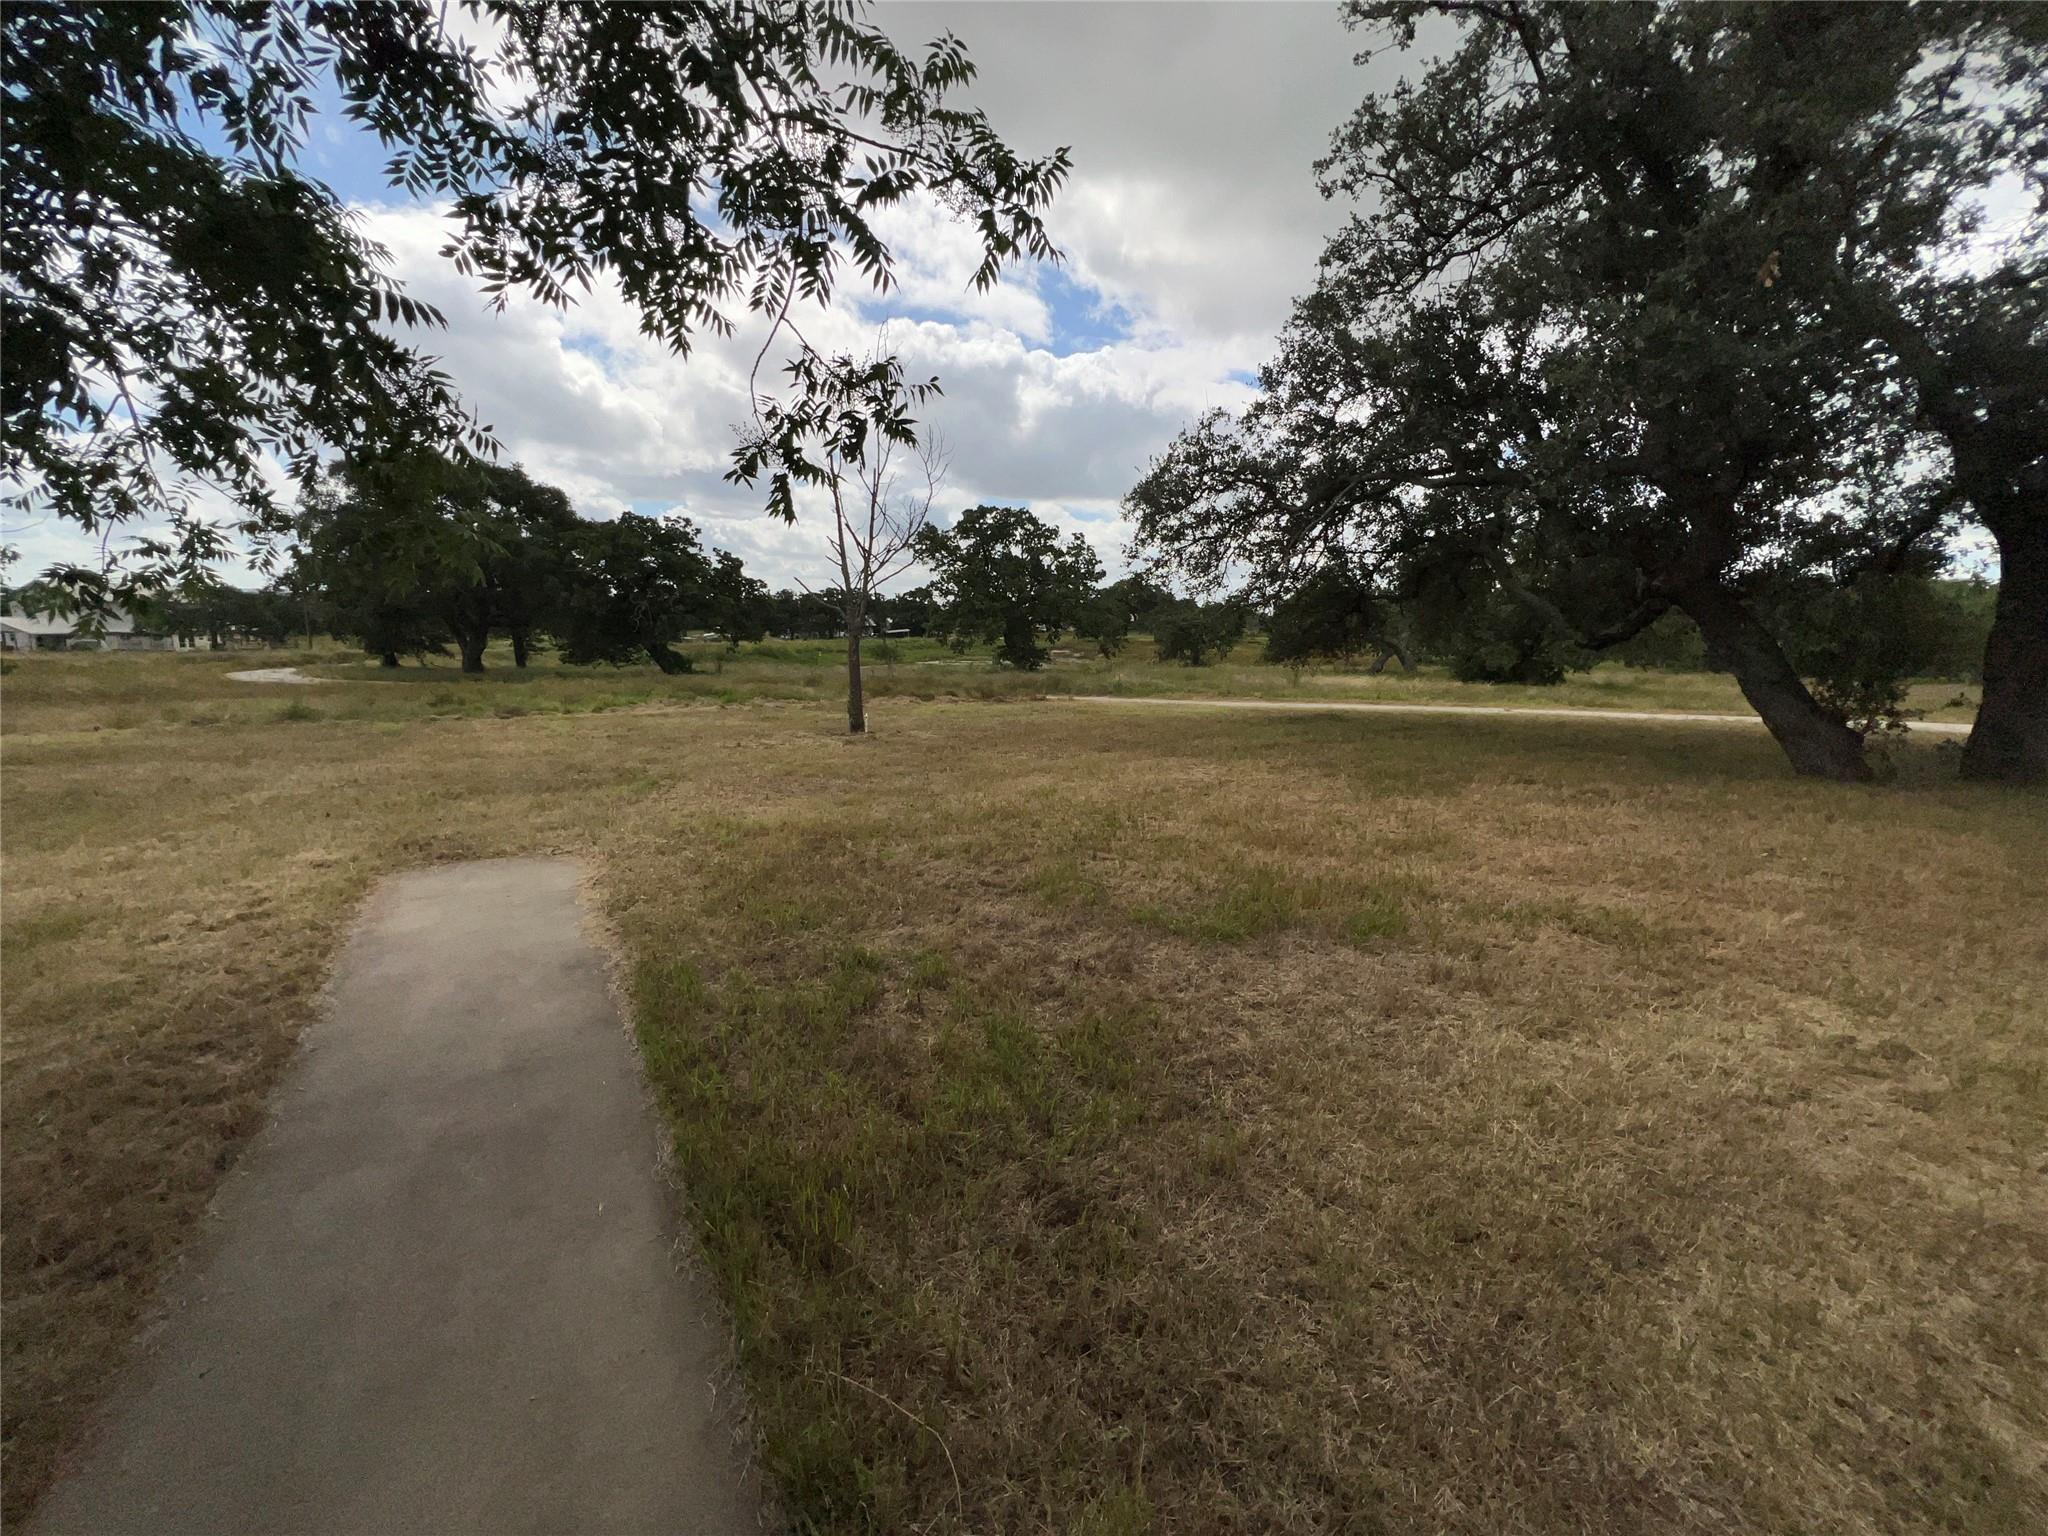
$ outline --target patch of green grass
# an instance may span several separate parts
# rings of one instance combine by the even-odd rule
[[[911,957],[908,972],[908,979],[911,986],[924,989],[943,988],[950,983],[953,973],[951,964],[946,955],[935,950],[920,950]]]
[[[7,947],[17,951],[26,947],[61,944],[77,939],[91,926],[93,914],[87,909],[75,906],[23,911],[16,904],[6,912],[4,930]]]
[[[1142,1485],[1120,1484],[1093,1497],[1081,1511],[1074,1529],[1078,1536],[1143,1536],[1154,1529],[1153,1506]]]
[[[1347,942],[1364,946],[1375,941],[1402,937],[1408,933],[1410,925],[1409,913],[1399,898],[1391,894],[1376,893],[1363,901],[1344,918],[1343,932]]]
[[[1033,874],[1033,887],[1043,899],[1056,906],[1096,906],[1103,901],[1105,893],[1101,881],[1084,868],[1081,859],[1063,855],[1040,866]]]
[[[1234,874],[1200,896],[1168,906],[1147,903],[1132,910],[1134,920],[1174,935],[1207,943],[1240,944],[1284,930],[1295,923],[1301,908],[1296,885],[1271,870],[1251,869]]]
[[[1155,1015],[1147,1008],[1126,1004],[1091,1009],[1059,1025],[1056,1040],[1070,1070],[1095,1093],[1123,1093],[1136,1081],[1140,1058],[1148,1043],[1164,1034]]]
[[[942,985],[929,953],[911,957],[899,999],[932,1025],[928,1045],[918,1050],[878,1022],[898,966],[858,946],[772,986],[735,976],[709,987],[693,964],[672,960],[641,966],[634,1009],[648,1073],[672,1114],[678,1165],[711,1269],[734,1304],[741,1354],[753,1379],[763,1458],[802,1527],[895,1526],[909,1513],[912,1483],[946,1474],[947,1438],[958,1421],[945,1402],[946,1374],[976,1375],[987,1320],[914,1288],[888,1301],[876,1296],[874,1274],[905,1268],[900,1219],[928,1211],[932,1231],[967,1218],[998,1222],[1025,1203],[1047,1201],[1077,1275],[1098,1286],[1137,1263],[1139,1254],[1114,1220],[1103,1226],[1070,1192],[1073,1170],[1109,1151],[1148,1110],[1136,1093],[1151,1021],[1141,1012],[1089,1011],[1048,1038],[1030,1016],[970,984]],[[941,1375],[876,1395],[877,1305],[939,1344]],[[1140,1492],[1101,1501],[1097,1530],[1145,1529],[1118,1523],[1148,1512]],[[954,1256],[1001,1286],[1010,1260],[992,1251]],[[875,1051],[877,1072],[851,1070]]]
[[[1131,918],[1143,926],[1203,943],[1241,945],[1291,930],[1332,932],[1355,946],[1406,937],[1413,927],[1412,909],[1425,888],[1409,878],[1317,874],[1303,878],[1273,867],[1220,860],[1218,876],[1166,901],[1143,901],[1130,909]]]

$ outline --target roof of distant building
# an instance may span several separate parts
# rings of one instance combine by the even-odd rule
[[[8,607],[0,616],[0,626],[30,636],[68,636],[78,631],[80,624],[78,616],[64,617],[48,611],[31,617],[19,607]],[[107,634],[133,634],[138,627],[129,616],[116,610],[108,615],[101,627]]]

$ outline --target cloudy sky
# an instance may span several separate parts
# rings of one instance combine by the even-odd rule
[[[880,5],[875,18],[903,45],[951,31],[965,40],[981,72],[973,95],[1011,145],[1032,154],[1070,145],[1075,174],[1051,215],[1064,266],[1015,268],[995,292],[971,292],[975,240],[927,207],[900,209],[888,221],[901,286],[880,297],[849,276],[833,316],[805,328],[816,345],[865,351],[883,329],[913,375],[938,374],[945,393],[928,414],[952,451],[946,510],[990,500],[1021,504],[1090,538],[1114,572],[1126,537],[1118,502],[1157,450],[1200,410],[1243,403],[1295,295],[1310,283],[1321,240],[1342,215],[1316,193],[1311,165],[1340,121],[1390,69],[1353,63],[1364,40],[1343,28],[1335,4],[902,4]],[[306,166],[359,206],[411,291],[444,311],[450,328],[424,340],[518,463],[567,490],[585,515],[682,511],[776,587],[824,573],[816,522],[789,529],[766,518],[757,495],[721,482],[737,424],[747,413],[746,373],[763,331],[678,359],[641,338],[632,310],[602,291],[565,313],[525,302],[500,315],[438,253],[446,223],[436,208],[409,203],[382,183],[377,148],[337,120],[315,128]],[[8,533],[32,571],[73,550],[48,524]]]

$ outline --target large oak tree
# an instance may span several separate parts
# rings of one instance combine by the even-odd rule
[[[1674,607],[1690,615],[1800,772],[1844,779],[1868,774],[1859,734],[1809,688],[1768,620],[1797,591],[1841,588],[1922,559],[1961,515],[1997,523],[1995,502],[2040,467],[2041,441],[2006,432],[2000,479],[1974,481],[1908,358],[1896,316],[1920,316],[1925,340],[1959,287],[1988,283],[2007,296],[2000,348],[1980,377],[2026,378],[2040,314],[2025,241],[1991,279],[1962,269],[1974,196],[2020,163],[2029,123],[2038,126],[2038,28],[2023,10],[1994,7],[1566,6],[1448,0],[1440,4],[1355,4],[1352,16],[1405,43],[1426,14],[1448,14],[1462,30],[1417,82],[1366,101],[1320,167],[1328,193],[1358,201],[1264,376],[1265,396],[1240,419],[1209,418],[1175,444],[1131,496],[1143,542],[1198,580],[1246,570],[1274,589],[1338,554],[1400,584],[1453,575],[1486,601],[1504,595],[1591,649],[1622,641]],[[2041,399],[2018,387],[1981,403],[2016,420]],[[2021,687],[1987,682],[1984,734]],[[2026,570],[2014,569],[2012,609],[2022,631],[2031,623]]]

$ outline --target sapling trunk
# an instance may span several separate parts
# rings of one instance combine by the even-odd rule
[[[856,600],[849,603],[847,611],[847,695],[848,729],[851,734],[865,734],[864,695],[861,662],[862,631],[864,624],[864,606]]]

